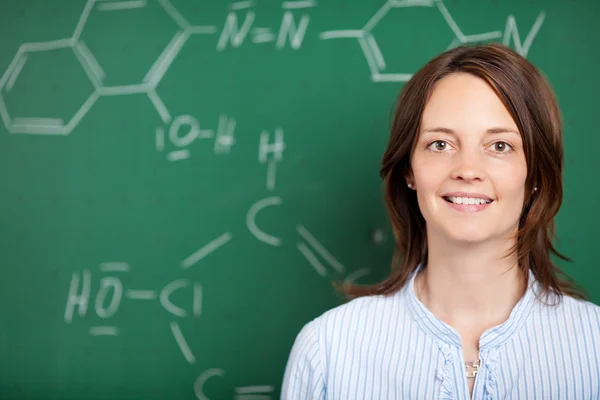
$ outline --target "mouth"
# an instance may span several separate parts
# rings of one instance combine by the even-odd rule
[[[462,197],[446,196],[442,196],[446,203],[453,209],[460,212],[477,212],[482,211],[489,207],[494,201],[490,199],[479,198],[475,197]]]
[[[474,197],[463,197],[445,196],[441,196],[446,202],[457,205],[474,205],[491,204],[494,200]]]

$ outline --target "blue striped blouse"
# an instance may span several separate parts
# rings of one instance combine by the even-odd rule
[[[459,332],[436,317],[417,299],[414,290],[415,271],[406,285],[393,295],[361,297],[329,310],[305,325],[296,337],[284,373],[281,398],[285,400],[308,399],[348,400],[355,399],[470,399]],[[484,332],[480,339],[479,348],[481,364],[473,388],[473,399],[600,399],[600,306],[564,295],[558,307],[546,306],[534,297],[538,284],[530,270],[530,285],[505,322]]]

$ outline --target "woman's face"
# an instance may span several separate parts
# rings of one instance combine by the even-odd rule
[[[437,235],[450,240],[464,242],[480,242],[496,238],[503,238],[516,231],[523,206],[527,169],[522,140],[515,122],[496,94],[484,80],[467,73],[453,73],[437,82],[423,112],[418,141],[411,160],[412,176],[407,178],[416,190],[419,206],[426,222],[428,235]]]

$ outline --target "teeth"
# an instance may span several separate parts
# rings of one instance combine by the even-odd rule
[[[448,198],[452,203],[459,204],[471,204],[476,205],[485,204],[489,204],[491,201],[479,198],[461,197],[448,197]]]

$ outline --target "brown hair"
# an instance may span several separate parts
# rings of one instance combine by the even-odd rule
[[[362,286],[353,284],[334,283],[335,288],[350,299],[366,295],[391,294],[403,287],[419,264],[426,264],[428,253],[425,221],[419,209],[415,192],[407,187],[405,177],[409,175],[411,155],[418,137],[423,110],[436,82],[453,72],[465,72],[481,78],[489,84],[512,116],[522,136],[528,172],[525,187],[527,193],[519,223],[516,245],[509,252],[509,256],[517,253],[518,265],[525,277],[530,268],[539,282],[541,291],[547,299],[550,294],[569,295],[579,299],[586,299],[586,294],[554,264],[550,257],[550,251],[565,261],[572,261],[557,251],[552,242],[555,236],[554,219],[562,203],[562,186],[563,152],[561,115],[552,89],[542,74],[528,60],[504,45],[495,43],[476,46],[461,46],[447,51],[431,60],[408,81],[399,96],[393,117],[389,142],[382,160],[380,175],[383,179],[385,203],[395,237],[395,245],[391,274],[380,283]]]

